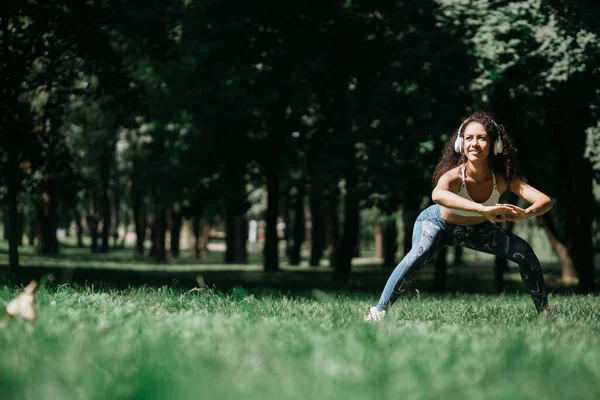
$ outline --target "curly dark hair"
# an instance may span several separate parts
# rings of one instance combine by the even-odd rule
[[[434,188],[443,174],[466,161],[466,155],[455,152],[454,147],[455,141],[459,134],[464,134],[464,131],[470,122],[478,122],[482,124],[490,137],[491,143],[495,143],[496,139],[499,135],[503,143],[503,151],[497,155],[493,155],[493,145],[490,154],[490,164],[494,173],[499,174],[503,176],[509,188],[513,177],[521,175],[518,160],[518,151],[512,140],[508,135],[504,126],[497,122],[491,114],[481,111],[475,111],[463,120],[462,132],[459,132],[460,127],[455,131],[445,149],[443,154],[434,171],[432,182]]]

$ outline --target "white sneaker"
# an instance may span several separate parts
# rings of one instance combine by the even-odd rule
[[[548,317],[553,317],[557,316],[558,312],[557,306],[553,305],[545,305],[547,306],[543,308],[538,310],[538,313],[543,316]]]
[[[369,310],[368,314],[364,317],[364,321],[369,323],[378,321],[384,318],[386,314],[386,310],[379,310],[377,307],[373,306],[375,307],[370,307]]]

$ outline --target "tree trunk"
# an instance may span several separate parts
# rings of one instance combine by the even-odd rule
[[[595,94],[594,85],[590,84],[593,79],[585,74],[573,78],[556,92],[550,115],[557,117],[552,126],[553,137],[559,156],[562,184],[566,193],[565,222],[565,230],[567,242],[567,247],[572,258],[579,281],[579,290],[585,293],[594,291],[594,267],[592,237],[592,224],[593,192],[593,175],[591,166],[588,160],[582,157],[586,146],[584,130],[592,124],[589,112],[589,106]]]
[[[375,235],[374,239],[375,247],[375,257],[378,259],[383,261],[384,257],[383,252],[383,230],[382,223],[378,222],[375,229]]]
[[[225,264],[247,264],[246,238],[246,222],[244,216],[233,210],[230,210],[226,222],[226,241]]]
[[[351,262],[354,255],[358,238],[359,223],[360,219],[359,200],[355,191],[356,181],[352,171],[346,175],[346,193],[344,205],[344,226],[334,270],[334,278],[335,282],[344,285],[349,282],[351,267]]]
[[[226,243],[225,262],[228,264],[247,264],[247,259],[246,239],[247,237],[247,225],[245,215],[246,208],[244,203],[245,199],[244,184],[239,178],[239,174],[232,171],[229,175],[230,177],[230,190],[227,194],[226,223]]]
[[[154,263],[162,263],[167,260],[166,247],[165,248],[166,238],[166,224],[167,226],[166,215],[163,209],[159,206],[154,209],[153,221],[151,229],[151,238],[152,242],[150,254]]]
[[[205,225],[207,225],[202,217],[204,213],[204,203],[201,194],[197,193],[193,196],[190,208],[192,216],[191,221],[191,228],[193,239],[191,242],[191,257],[195,260],[199,260],[205,252],[203,246],[205,246],[204,241],[203,233]]]
[[[592,239],[593,234],[592,229],[592,221],[593,195],[592,171],[588,161],[583,159],[579,154],[579,163],[573,155],[573,164],[577,165],[571,171],[571,176],[578,175],[577,177],[573,177],[574,185],[574,190],[571,198],[575,200],[568,209],[567,214],[567,218],[574,218],[567,222],[568,247],[570,250],[579,281],[579,288],[582,293],[594,292],[594,263]]]
[[[396,253],[398,249],[398,233],[396,219],[391,216],[386,216],[381,223],[382,230],[383,246],[383,266],[394,267],[396,264]]]
[[[433,285],[433,291],[439,293],[443,293],[447,292],[447,262],[446,258],[447,252],[447,247],[443,247],[436,255],[435,264],[434,278]]]
[[[119,191],[116,187],[113,194],[113,198],[114,220],[115,218],[113,237],[113,249],[117,249],[119,246],[119,227],[121,223],[120,218],[121,214],[119,209],[120,207],[120,198]]]
[[[98,250],[98,218],[94,215],[88,215],[87,220],[87,224],[90,231],[91,244],[91,248],[90,246],[92,252],[97,252]]]
[[[144,244],[146,236],[147,224],[146,215],[143,208],[143,197],[144,195],[133,178],[132,179],[129,184],[131,197],[132,211],[134,220],[136,237],[135,254],[136,257],[141,257],[144,253]]]
[[[65,233],[65,237],[71,237],[71,231],[70,233],[71,223],[72,221],[68,220],[70,221],[64,225]]]
[[[99,220],[97,215],[95,194],[94,190],[90,188],[89,193],[88,206],[87,225],[89,232],[91,240],[91,252],[97,252],[98,236],[98,222]]]
[[[293,241],[293,235],[292,228],[293,230],[292,216],[293,218],[291,208],[292,208],[291,201],[291,196],[285,190],[286,194],[283,198],[282,205],[282,214],[284,219],[285,227],[284,233],[285,249],[285,255],[289,259],[291,252]]]
[[[82,248],[84,247],[83,240],[83,234],[82,219],[76,207],[71,208],[71,215],[76,227],[76,231],[77,245],[78,248]]]
[[[192,233],[193,239],[191,245],[191,253],[192,259],[196,260],[200,260],[200,243],[201,239],[200,235],[201,221],[201,217],[195,213],[192,218]]]
[[[18,223],[18,246],[22,246],[23,244],[23,238],[26,226],[25,215],[23,212],[18,212],[18,217],[17,215]]]
[[[37,225],[37,220],[34,216],[33,218],[30,218],[27,224],[27,236],[29,241],[29,245],[33,247],[37,246],[36,245]]]
[[[325,211],[326,231],[328,251],[329,264],[332,268],[335,265],[337,256],[339,239],[339,230],[338,201],[339,192],[336,186],[332,184],[332,189],[325,203]]]
[[[277,220],[279,209],[279,188],[280,184],[279,180],[278,163],[274,158],[267,169],[267,196],[266,227],[264,251],[264,271],[279,271],[278,237],[277,232]],[[278,133],[270,133],[273,135],[278,135]],[[277,157],[275,154],[273,157]]]
[[[110,246],[109,239],[110,241],[111,219],[111,204],[109,194],[110,165],[102,165],[100,175],[102,188],[101,197],[102,211],[101,215],[103,223],[101,232],[102,240],[101,253],[108,253]]]
[[[313,184],[310,190],[310,206],[312,235],[312,242],[310,260],[310,266],[319,266],[321,258],[322,258],[325,246],[325,230],[323,206],[323,195],[321,187]]]
[[[360,257],[361,237],[361,231],[360,212],[359,210],[358,217],[358,221],[355,236],[356,234],[356,238],[355,245],[353,255],[355,257]]]
[[[124,215],[124,224],[123,222],[124,230],[123,235],[120,242],[119,247],[119,248],[123,249],[125,248],[127,236],[129,232],[129,227],[131,223],[130,211],[127,209]]]
[[[201,256],[205,258],[209,251],[208,246],[210,242],[210,233],[211,227],[209,219],[203,219],[201,234],[202,239],[200,245]],[[244,254],[245,252],[245,240],[244,241]],[[246,232],[244,232],[244,238],[245,238]]]
[[[19,87],[21,80],[19,76],[11,76],[10,70],[18,68],[14,61],[11,63],[11,57],[7,60],[3,60],[7,68],[0,76],[4,82],[0,91],[2,95],[0,103],[9,110],[9,115],[0,128],[0,134],[4,138],[10,137],[8,144],[5,176],[7,188],[7,225],[4,229],[8,231],[9,251],[9,268],[12,275],[18,275],[20,268],[19,262],[17,221],[18,215],[18,195],[21,183],[21,176],[17,156],[17,146],[10,146],[17,142],[17,137],[21,132],[17,132],[16,116],[19,103]],[[9,55],[10,43],[9,25],[15,23],[13,17],[12,2],[2,2],[0,19],[2,34],[2,54]]]
[[[170,250],[172,258],[178,258],[180,253],[180,238],[182,225],[182,221],[181,206],[177,201],[173,206],[171,212],[171,221],[170,244]]]
[[[105,197],[104,200],[108,202],[104,204],[103,208],[102,217],[102,228],[101,235],[102,243],[100,252],[107,253],[110,248],[110,240],[111,234],[110,236],[111,226],[111,212],[110,201],[108,197]]]
[[[577,275],[572,258],[570,256],[566,245],[558,239],[552,218],[546,214],[536,219],[538,224],[542,227],[548,238],[552,248],[559,260],[561,267],[561,280],[567,284],[574,284],[578,283]]]
[[[9,160],[7,164],[8,169],[9,169],[6,177],[7,189],[7,201],[8,209],[5,228],[8,232],[9,250],[9,263],[10,273],[14,276],[18,275],[20,268],[19,262],[18,241],[18,226],[17,222],[18,216],[18,190],[20,179],[20,172],[16,165],[16,161],[9,151]]]
[[[4,210],[3,220],[4,226],[3,235],[3,239],[7,241],[9,240],[9,228],[8,230],[9,222],[9,216],[8,218],[9,213],[9,209],[7,206]]]
[[[246,244],[247,234],[247,224],[246,220],[244,216],[239,216],[235,218],[235,225],[236,235],[234,236],[235,240],[235,245],[234,262],[237,264],[247,264],[248,261],[247,256]]]
[[[304,231],[304,236],[301,240],[305,243],[305,247],[308,252],[312,253],[313,239],[312,235],[313,231],[313,219],[311,210],[310,205],[310,199],[306,198],[310,195],[310,187],[308,184],[301,190],[304,196],[302,199],[301,206],[303,207],[302,212],[304,219],[302,222],[304,225],[303,233]]]
[[[301,256],[301,248],[306,236],[305,227],[306,227],[304,197],[305,199],[305,185],[301,182],[298,186],[298,190],[296,194],[296,198],[294,204],[294,221],[292,229],[293,231],[293,235],[292,246],[290,250],[289,261],[289,265],[293,266],[297,266],[300,264]]]
[[[54,255],[58,253],[58,243],[56,235],[57,224],[56,209],[56,201],[54,193],[54,183],[52,178],[46,176],[45,185],[45,189],[42,195],[42,202],[37,206],[38,229],[38,249],[39,254]]]
[[[458,266],[463,264],[463,258],[462,260],[463,254],[463,247],[461,246],[454,246],[454,255],[452,265],[454,266]]]
[[[152,236],[152,245],[151,254],[152,258],[155,263],[162,263],[166,261],[167,257],[165,244],[166,242],[166,232],[167,222],[166,211],[164,203],[162,191],[157,185],[153,189],[153,220],[151,238]]]

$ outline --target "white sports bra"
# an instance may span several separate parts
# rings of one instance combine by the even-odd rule
[[[496,184],[495,175],[492,170],[493,188],[492,193],[488,199],[484,203],[479,203],[485,206],[489,206],[496,205],[500,197],[500,193],[497,188]],[[470,196],[468,192],[465,179],[466,179],[465,172],[465,166],[464,163],[461,167],[462,177],[462,183],[460,191],[456,194],[468,200],[474,201]],[[481,217],[481,214],[469,211],[448,208],[452,213],[463,216],[474,216]]]

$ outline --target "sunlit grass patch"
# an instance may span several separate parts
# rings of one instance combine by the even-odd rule
[[[307,292],[301,295],[250,293],[241,287],[227,293],[194,290],[186,291],[169,287],[120,290],[99,290],[88,287],[53,286],[36,292],[37,320],[32,323],[3,317],[0,332],[0,394],[2,398],[50,398],[73,399],[104,398],[327,398],[442,398],[446,399],[513,398],[596,398],[600,390],[600,310],[595,297],[553,297],[561,312],[555,319],[539,318],[526,295],[494,296],[455,295],[443,296],[411,296],[400,300],[382,323],[367,326],[361,320],[366,308],[377,300],[372,296],[319,291]],[[19,293],[16,287],[0,289],[0,307]]]

